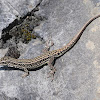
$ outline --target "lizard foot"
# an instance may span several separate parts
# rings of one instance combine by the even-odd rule
[[[25,68],[24,67],[25,74],[22,75],[22,78],[24,78],[29,75],[29,71]]]
[[[24,78],[30,74],[28,73],[26,73],[22,75],[22,78]]]
[[[55,67],[54,66],[52,70],[51,68],[51,72],[50,70],[49,75],[47,78],[52,77],[52,80],[51,81],[55,80],[54,79],[54,75],[56,71]]]

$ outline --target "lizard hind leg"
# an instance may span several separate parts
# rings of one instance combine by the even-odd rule
[[[23,78],[29,75],[29,70],[28,72],[27,68],[24,68],[24,72],[26,72],[22,75],[22,79]]]
[[[56,71],[56,69],[53,65],[54,59],[54,57],[53,57],[49,60],[48,65],[50,67],[51,71],[50,70],[48,78],[51,77],[52,77],[52,82],[54,79],[54,75]]]
[[[50,50],[50,46],[51,48],[54,44],[51,38],[51,35],[48,40],[47,39],[45,47],[42,52],[45,53],[49,51]]]

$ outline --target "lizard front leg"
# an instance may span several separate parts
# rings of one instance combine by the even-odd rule
[[[24,68],[24,72],[26,72],[22,75],[22,79],[23,78],[29,75],[29,70],[28,72],[27,68]]]

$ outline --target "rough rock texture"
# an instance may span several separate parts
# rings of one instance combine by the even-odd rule
[[[32,10],[32,9],[36,7],[36,5],[41,1],[39,0],[14,0],[16,1],[10,0],[0,0],[0,27],[1,25],[0,30],[0,34],[1,32],[1,30],[7,26],[13,21],[16,19],[16,15],[18,18],[23,16],[28,12]]]
[[[47,74],[49,71],[49,67],[45,66],[39,70],[35,71],[30,71],[30,75],[28,77],[24,78],[21,77],[22,72],[18,70],[0,70],[0,100],[2,100],[6,98],[6,100],[100,100],[100,61],[99,63],[100,55],[99,53],[100,49],[100,27],[99,29],[100,22],[100,18],[99,18],[89,25],[76,45],[68,52],[63,56],[56,60],[55,66],[57,70],[54,81],[52,83],[50,79],[51,78],[47,78]],[[39,7],[39,11],[35,13],[38,15],[44,16],[48,19],[42,22],[41,22],[40,26],[36,27],[35,30],[42,37],[43,37],[46,41],[51,34],[52,38],[52,39],[55,45],[51,48],[51,50],[60,48],[71,40],[74,35],[78,32],[88,19],[98,14],[99,14],[100,8],[100,4],[99,0],[46,0],[42,0],[42,1]],[[33,58],[41,53],[42,48],[43,50],[43,45],[38,40],[36,41],[32,40],[26,47],[24,54],[23,52],[20,58]],[[20,1],[17,0],[13,2],[8,1],[12,4],[18,2],[19,2],[19,4],[23,6],[25,5],[21,2],[23,1],[24,3],[24,0]],[[2,21],[2,24],[4,24],[4,26],[1,25],[2,29],[3,28],[8,24]],[[2,14],[0,14],[0,19],[3,19]],[[20,11],[24,12],[25,8],[23,7],[24,9]],[[15,7],[16,9],[16,5],[12,5]],[[29,0],[27,1],[31,1],[33,0]],[[8,18],[11,19],[11,17]],[[21,15],[23,14],[22,12]]]

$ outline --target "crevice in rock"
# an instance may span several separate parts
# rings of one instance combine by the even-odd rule
[[[36,32],[35,34],[34,27],[35,27],[40,25],[41,21],[45,20],[47,18],[45,18],[41,16],[38,16],[34,13],[37,11],[39,11],[39,7],[42,1],[43,0],[40,0],[40,1],[32,11],[27,13],[26,15],[20,18],[16,19],[11,23],[10,23],[8,27],[4,28],[2,31],[2,33],[0,41],[0,48],[4,48],[3,49],[7,47],[9,47],[9,49],[6,55],[8,56],[12,55],[12,57],[18,58],[20,55],[18,50],[17,49],[17,45],[19,42],[20,41],[21,41],[26,44],[30,41],[32,40],[30,39],[34,39],[38,38],[42,40],[42,39]],[[16,54],[13,53],[15,52]]]

